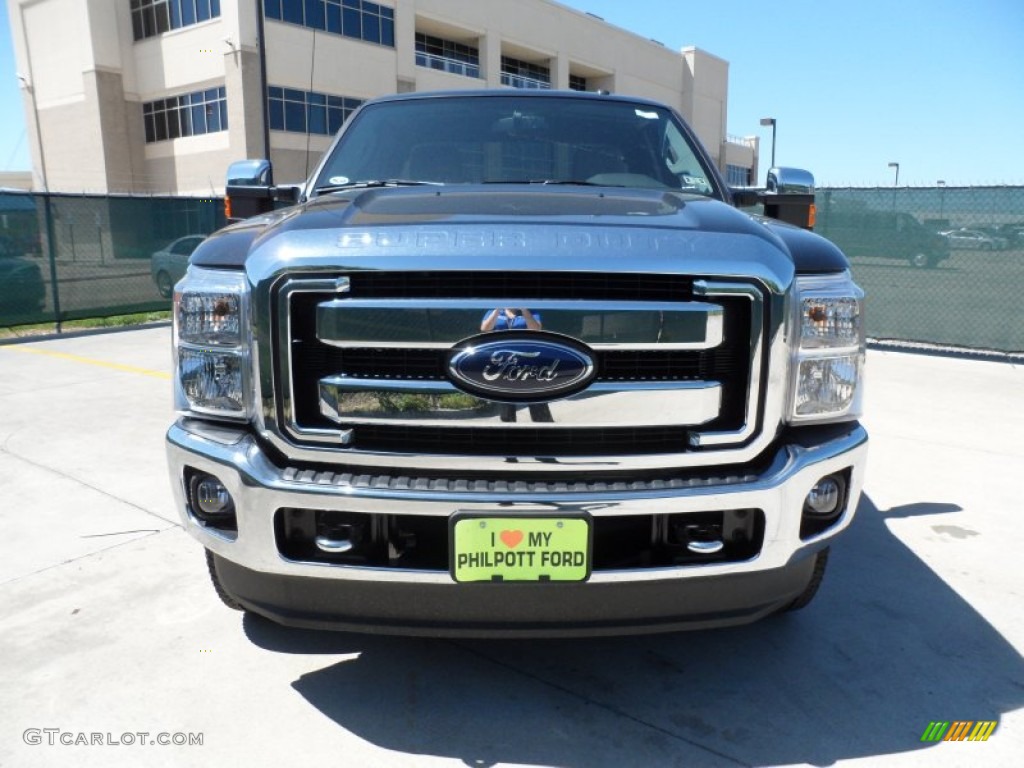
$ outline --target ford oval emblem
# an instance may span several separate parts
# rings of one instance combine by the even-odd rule
[[[449,354],[447,368],[450,379],[459,388],[471,394],[491,400],[509,402],[534,402],[554,400],[580,391],[588,386],[596,374],[592,352],[584,345],[566,336],[539,331],[498,331],[468,338],[456,345]]]

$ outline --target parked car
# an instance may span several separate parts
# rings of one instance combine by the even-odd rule
[[[950,242],[924,226],[913,216],[904,212],[890,212],[865,209],[845,209],[837,205],[830,208],[819,208],[815,231],[836,243],[850,257],[876,257],[906,260],[912,266],[918,268],[933,267],[950,255]]]
[[[995,232],[997,236],[1005,237],[1009,242],[1011,247],[1024,247],[1024,223],[1019,223],[1015,224],[1004,224],[997,228]]]
[[[13,240],[7,237],[0,237],[0,325],[13,324],[29,318],[43,309],[46,290],[40,265],[18,248]]]
[[[207,236],[198,234],[182,237],[173,241],[164,248],[153,253],[151,257],[151,273],[161,296],[165,298],[171,298],[174,284],[183,277],[187,269],[190,255]]]
[[[1002,250],[1009,247],[1009,242],[1007,238],[972,229],[962,228],[939,233],[949,242],[951,248],[964,249],[993,250]]]

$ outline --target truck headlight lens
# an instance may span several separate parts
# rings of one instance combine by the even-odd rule
[[[798,277],[795,316],[793,375],[789,421],[795,423],[821,423],[855,419],[860,416],[865,342],[863,323],[863,291],[853,283],[848,271],[839,274]]]
[[[841,346],[856,346],[860,341],[860,326],[862,301],[852,297],[842,297],[830,298],[817,296],[801,298],[801,347],[808,349]]]
[[[818,358],[800,361],[800,366],[797,377],[797,390],[795,400],[795,412],[797,416],[810,416],[847,411],[856,394],[860,377],[861,360],[859,356],[846,356],[839,358]]]
[[[212,270],[192,267],[176,288],[174,299],[175,405],[178,411],[192,414],[246,420],[252,411],[251,377],[249,373],[249,287],[243,272]]]
[[[180,303],[176,306],[176,317],[178,321],[179,337],[183,342],[222,346],[237,346],[241,340],[241,314],[240,309],[241,297],[235,294],[217,291],[209,293],[191,292],[182,294]]]
[[[218,350],[196,350],[183,348],[179,350],[179,382],[190,407],[199,411],[244,416],[246,409],[242,361],[237,354]]]

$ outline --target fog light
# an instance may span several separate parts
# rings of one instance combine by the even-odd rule
[[[834,514],[837,510],[841,499],[841,488],[840,481],[835,476],[828,476],[820,480],[810,491],[806,500],[807,511],[816,514],[825,516]]]
[[[222,482],[214,476],[191,469],[187,476],[187,482],[189,506],[194,517],[205,526],[227,532],[237,532],[237,526],[234,501],[228,490]]]
[[[225,486],[218,479],[211,477],[206,477],[198,482],[196,490],[196,499],[199,510],[203,513],[209,515],[217,515],[228,511],[232,505],[231,497]]]

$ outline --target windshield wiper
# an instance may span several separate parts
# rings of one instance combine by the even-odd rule
[[[429,186],[444,186],[443,182],[405,179],[380,179],[376,180],[367,180],[337,184],[319,186],[314,188],[313,193],[321,194],[353,189],[361,189],[395,187],[428,185]]]

